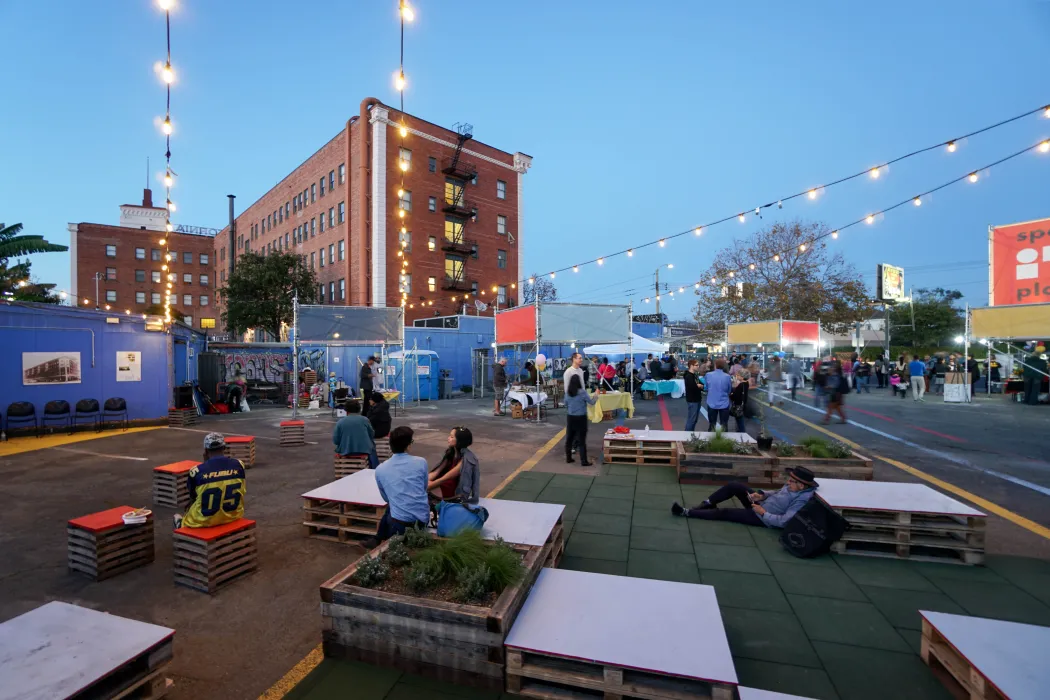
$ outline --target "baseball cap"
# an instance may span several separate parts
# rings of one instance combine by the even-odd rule
[[[225,440],[223,434],[214,432],[206,435],[203,442],[205,450],[209,451],[221,449],[225,447]]]

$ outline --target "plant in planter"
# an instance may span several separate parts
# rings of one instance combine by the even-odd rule
[[[760,426],[760,430],[759,435],[756,439],[759,449],[764,450],[768,450],[772,448],[773,438],[767,431],[766,424],[766,417],[764,408],[757,400],[754,404],[757,410],[757,416]]]
[[[781,457],[794,457],[797,453],[796,447],[788,443],[779,443],[776,448],[776,454]]]
[[[714,437],[705,439],[693,434],[684,445],[687,452],[698,453],[739,454],[754,454],[753,446],[724,436],[721,426],[716,426]]]
[[[816,436],[807,436],[800,441],[800,445],[808,452],[811,457],[822,459],[844,459],[852,457],[852,449],[848,446],[842,443],[835,441],[829,441]]]

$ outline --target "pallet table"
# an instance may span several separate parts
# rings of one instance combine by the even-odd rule
[[[230,523],[209,528],[177,528],[173,534],[174,579],[176,583],[210,594],[257,570],[256,521],[242,518]]]
[[[225,438],[226,447],[225,452],[226,456],[237,459],[241,462],[245,469],[253,467],[255,463],[256,451],[256,441],[254,436],[230,436]]]
[[[839,541],[832,544],[832,551],[841,554],[853,554],[924,561],[950,562],[971,565],[982,564],[984,559],[986,515],[923,484],[826,479],[818,479],[817,497],[845,518],[851,525]]]
[[[279,446],[283,447],[288,446],[305,445],[305,422],[302,420],[286,420],[280,422]]]
[[[369,468],[369,459],[367,455],[342,455],[335,453],[333,457],[334,463],[334,474],[337,479],[348,476],[361,470]]]
[[[162,697],[173,685],[164,675],[173,657],[173,640],[174,630],[62,602],[54,601],[0,624],[0,700],[48,700],[70,698],[138,698],[152,700]]]
[[[183,408],[183,409],[169,408],[168,415],[169,427],[186,427],[198,424],[199,418],[196,408]]]
[[[931,668],[942,667],[962,689],[963,695],[975,700],[1020,700],[1046,697],[1050,681],[1050,667],[1047,663],[1047,650],[1050,646],[1050,628],[1012,622],[919,610],[922,619],[921,657]]]
[[[802,696],[786,694],[778,692],[739,686],[738,691],[740,700],[813,700]]]
[[[638,430],[625,434],[619,434],[609,431],[605,433],[603,444],[603,462],[609,464],[625,464],[643,466],[679,466],[679,452],[678,445],[689,440],[694,436],[701,438],[710,437],[712,433],[702,432],[651,430]],[[725,432],[725,437],[751,443],[756,441],[745,433],[733,433]]]
[[[153,468],[153,504],[158,505],[184,509],[189,505],[190,501],[187,477],[190,470],[200,464],[194,460],[186,460]]]
[[[506,691],[529,697],[639,697],[654,700],[696,698],[732,700],[738,682],[713,587],[700,585],[545,568],[541,571],[506,640]],[[686,620],[703,634],[675,634]]]
[[[135,510],[130,505],[115,508],[69,520],[67,526],[68,550],[68,569],[82,573],[100,581],[154,561],[154,530],[152,513],[144,524],[126,525],[122,518],[123,514]]]
[[[544,566],[556,568],[560,563],[564,549],[564,532],[562,520],[564,505],[481,498],[478,505],[485,507],[490,516],[482,528],[482,537],[487,540],[493,540],[499,537],[509,543],[541,548],[549,546],[550,551],[545,560]]]
[[[309,537],[345,543],[356,544],[375,536],[386,506],[375,480],[375,470],[362,469],[338,480],[303,494],[303,523]]]

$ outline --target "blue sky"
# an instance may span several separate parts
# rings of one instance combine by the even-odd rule
[[[469,121],[478,140],[535,157],[525,181],[526,269],[540,272],[691,228],[1050,102],[1046,52],[1050,23],[1050,2],[709,3],[451,2],[416,1],[417,20],[406,31],[407,110],[439,124]],[[392,76],[399,58],[396,2],[180,1],[172,17],[173,63],[179,76],[173,94],[173,167],[180,175],[175,194],[179,223],[219,227],[226,221],[227,193],[235,193],[243,209],[336,133],[367,95],[395,104]],[[163,114],[165,92],[152,67],[164,54],[164,15],[150,1],[54,2],[0,2],[0,26],[7,28],[0,80],[5,108],[0,115],[0,219],[64,244],[68,221],[118,222],[118,204],[138,200],[150,155],[156,191],[165,147],[154,120]],[[972,305],[987,303],[987,226],[1050,216],[1050,155],[1031,154],[993,170],[976,185],[962,184],[941,192],[926,206],[899,209],[872,227],[856,227],[833,243],[872,285],[877,261],[903,265],[908,285],[961,288]],[[897,164],[877,182],[866,178],[830,189],[816,201],[798,200],[774,216],[821,219],[834,228],[1050,136],[1050,120],[1034,116],[966,142],[954,155],[937,151]],[[690,238],[557,277],[562,297],[586,302],[639,300],[655,266],[674,261],[670,283],[688,283],[706,266],[717,249],[755,229],[755,219],[726,223]],[[36,277],[65,286],[70,278],[68,256],[53,254],[34,259]],[[674,318],[687,316],[686,300],[664,306]]]

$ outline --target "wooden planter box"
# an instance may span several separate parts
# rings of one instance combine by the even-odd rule
[[[324,656],[350,659],[424,675],[455,683],[501,691],[504,685],[505,654],[504,641],[542,567],[552,554],[549,543],[542,547],[515,546],[524,556],[525,576],[517,585],[506,588],[491,607],[458,604],[358,587],[350,583],[357,569],[357,561],[320,586]],[[385,542],[370,553],[372,557],[384,553],[390,542]]]
[[[761,451],[757,454],[749,455],[714,453],[696,453],[686,452],[682,444],[678,443],[678,462],[677,471],[680,483],[715,484],[723,484],[731,482],[739,482],[751,485],[769,485],[774,483],[774,476],[776,469],[776,457],[769,453]]]
[[[668,466],[678,467],[681,451],[681,443],[643,440],[605,439],[603,443],[603,463],[612,464]]]
[[[823,478],[861,480],[869,481],[873,479],[873,464],[871,458],[855,452],[851,458],[815,458],[807,456],[783,457],[775,455],[774,483],[781,485],[787,482],[787,468],[806,467],[818,478]]]

